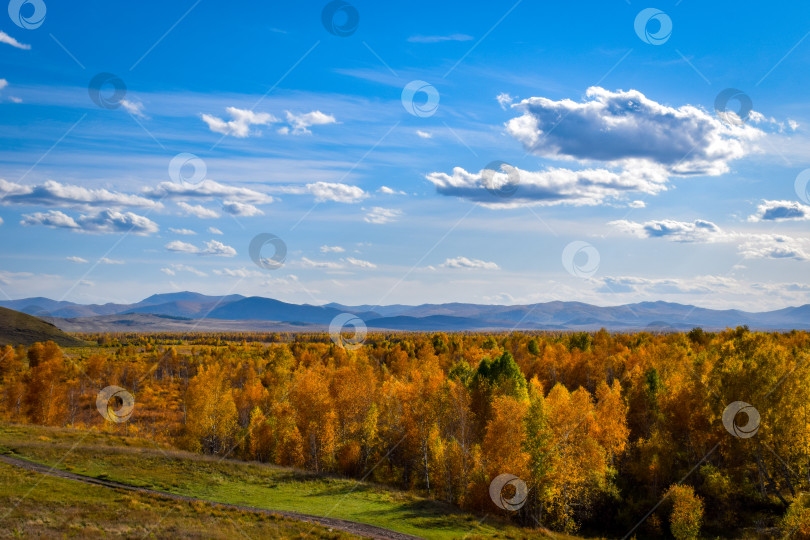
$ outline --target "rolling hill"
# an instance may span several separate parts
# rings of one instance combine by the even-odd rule
[[[750,312],[738,310],[717,310],[660,301],[611,306],[597,306],[579,302],[556,301],[524,305],[497,305],[462,303],[375,306],[369,305],[351,306],[333,303],[323,305],[295,304],[258,296],[246,297],[240,295],[210,296],[192,292],[155,294],[135,304],[96,304],[84,305],[38,297],[0,301],[1,306],[46,318],[58,327],[71,331],[89,330],[96,331],[159,331],[162,320],[147,316],[171,317],[193,321],[174,325],[188,330],[211,331],[233,327],[233,321],[245,321],[244,330],[260,329],[274,331],[305,330],[324,330],[339,313],[351,313],[362,319],[369,328],[407,331],[538,330],[574,331],[599,329],[628,330],[682,331],[698,326],[709,330],[746,325],[754,329],[775,330],[810,329],[810,304],[764,312]]]
[[[54,325],[28,314],[0,307],[0,345],[30,345],[37,342],[53,341],[63,347],[72,347],[86,345],[86,343],[67,334]]]

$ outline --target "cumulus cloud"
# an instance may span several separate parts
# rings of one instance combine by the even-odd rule
[[[397,191],[393,189],[386,186],[382,186],[382,187],[378,189],[379,192],[384,194],[391,195],[405,195],[407,194],[403,191]]]
[[[460,256],[460,257],[446,259],[440,266],[444,268],[459,269],[475,269],[498,270],[499,266],[495,263],[481,260],[467,258],[467,257]]]
[[[640,200],[635,200],[628,203],[628,207],[636,209],[646,208],[646,204],[644,201]]]
[[[810,206],[805,205],[795,201],[775,200],[763,200],[761,204],[757,206],[757,212],[753,215],[749,216],[748,220],[752,222],[767,221],[806,220],[810,219]]]
[[[426,175],[440,194],[466,198],[496,208],[553,204],[596,205],[623,199],[634,193],[656,194],[665,190],[671,176],[718,175],[728,172],[730,162],[756,151],[755,141],[766,133],[751,124],[732,125],[722,121],[703,109],[689,105],[671,107],[654,101],[635,90],[613,92],[599,87],[590,87],[583,102],[566,99],[557,101],[542,97],[533,97],[516,102],[506,93],[496,97],[500,105],[522,113],[505,124],[506,132],[522,143],[527,152],[546,158],[574,162],[578,167],[554,167],[536,172],[524,171],[512,167],[509,174],[503,171],[468,172],[458,166],[451,173],[435,172]],[[513,194],[510,186],[508,197],[498,197],[504,193],[492,194],[508,180],[517,186]]]
[[[291,134],[295,135],[312,134],[308,128],[315,125],[325,125],[337,123],[335,117],[330,114],[326,114],[317,110],[303,114],[295,114],[289,111],[285,111],[287,122],[291,125],[288,127],[283,127],[278,130],[279,133],[284,135]]]
[[[177,272],[186,272],[191,273],[199,277],[205,277],[208,275],[206,273],[188,265],[178,264],[170,264],[169,267],[161,268],[161,272],[171,276],[175,276]]]
[[[324,245],[320,247],[321,254],[322,253],[339,253],[346,252],[344,248],[340,246],[332,246]]]
[[[344,260],[351,265],[357,267],[371,269],[377,268],[377,265],[365,260],[358,259],[351,257],[346,257]]]
[[[628,193],[639,192],[654,194],[666,190],[667,175],[659,168],[639,165],[616,173],[606,169],[587,169],[576,171],[563,168],[551,168],[544,171],[534,172],[522,170],[516,167],[506,166],[498,170],[484,169],[477,172],[469,172],[460,167],[454,167],[452,175],[436,172],[428,174],[427,178],[436,188],[437,192],[443,195],[459,197],[478,202],[490,207],[500,208],[530,205],[548,206],[561,204],[582,205],[597,205],[608,199],[624,198]],[[500,192],[508,185],[515,191],[509,196],[501,196]]]
[[[524,114],[507,122],[507,132],[521,142],[528,151],[544,157],[617,163],[627,160],[642,160],[663,166],[672,174],[719,175],[729,171],[728,162],[745,156],[749,149],[747,143],[763,135],[763,131],[748,125],[730,125],[721,121],[702,109],[688,105],[675,108],[655,102],[636,90],[612,92],[600,87],[592,87],[587,90],[585,102],[577,102],[567,99],[556,101],[540,97],[527,98],[511,106]]]
[[[221,235],[225,234],[219,229],[214,227],[210,227],[206,230],[211,234],[217,235]]]
[[[184,202],[179,202],[178,207],[187,215],[191,215],[201,219],[206,219],[219,218],[220,214],[213,210],[206,208],[201,205],[191,205]]]
[[[364,218],[365,222],[377,224],[386,224],[397,220],[403,215],[402,211],[395,209],[388,209],[380,207],[374,207],[369,210]]]
[[[147,197],[153,199],[212,199],[219,198],[254,204],[268,204],[274,201],[273,197],[261,192],[248,188],[222,184],[211,180],[205,180],[196,185],[192,185],[170,182],[163,182],[152,188],[146,188],[142,193]]]
[[[250,110],[229,107],[225,110],[230,116],[232,120],[226,121],[218,117],[207,114],[202,114],[202,119],[208,126],[211,131],[225,135],[230,135],[239,138],[247,138],[250,134],[250,127],[256,125],[268,125],[279,122],[279,119],[268,113],[257,113]]]
[[[181,235],[194,235],[198,234],[194,231],[189,229],[182,228],[180,229],[174,228],[170,228],[168,229],[171,233]]]
[[[122,212],[107,210],[94,215],[82,215],[75,219],[58,210],[51,210],[43,213],[24,214],[20,224],[27,226],[40,225],[55,228],[71,229],[78,232],[97,233],[132,233],[138,235],[146,235],[158,232],[159,228],[156,223],[145,217],[129,212]]]
[[[639,223],[625,220],[610,221],[608,225],[614,226],[623,231],[644,238],[666,237],[673,241],[684,242],[707,242],[723,240],[728,236],[714,223],[703,220],[696,220],[692,222],[684,222],[673,220],[654,220],[643,223]]]
[[[673,220],[656,220],[640,223],[624,220],[608,222],[624,232],[643,238],[663,238],[678,242],[715,243],[727,243],[736,244],[740,255],[748,259],[785,259],[808,260],[808,239],[772,234],[755,234],[732,231],[725,231],[712,222],[701,220],[690,222],[684,222]]]
[[[315,196],[316,201],[331,201],[345,203],[355,203],[367,197],[367,195],[360,187],[339,183],[318,182],[306,185],[306,189]]]
[[[156,208],[160,207],[160,203],[141,196],[115,192],[104,189],[92,189],[74,185],[62,184],[55,181],[49,180],[40,185],[24,185],[0,179],[0,196],[3,204],[51,206],[73,206],[85,208],[96,207],[114,208],[129,207]]]
[[[24,50],[31,50],[31,45],[21,43],[14,38],[2,31],[0,31],[0,43],[4,43],[16,48]]]
[[[201,255],[205,255],[229,257],[234,257],[237,253],[235,249],[220,242],[215,240],[205,242],[205,247],[201,248],[192,244],[180,241],[175,241],[168,243],[165,247],[168,251]]]
[[[445,35],[415,35],[407,38],[407,42],[426,44],[437,43],[451,41],[456,41],[460,42],[472,40],[474,37],[466,34],[456,33],[455,34]]]
[[[88,263],[89,261],[83,258],[76,256],[69,256],[65,259],[71,262],[80,263]]]
[[[229,201],[225,200],[223,204],[223,210],[228,213],[237,216],[248,217],[262,215],[265,213],[252,204],[235,201]]]

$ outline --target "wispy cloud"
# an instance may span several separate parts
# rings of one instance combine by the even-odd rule
[[[215,256],[232,257],[237,254],[236,250],[232,247],[215,240],[205,242],[205,247],[201,248],[192,244],[180,241],[173,241],[166,244],[165,248],[172,252]]]
[[[467,257],[460,256],[460,257],[446,259],[440,266],[444,268],[457,269],[475,269],[494,270],[498,270],[499,266],[495,263],[481,260],[467,258]]]
[[[213,210],[206,208],[201,205],[191,205],[184,202],[180,202],[176,204],[183,211],[185,215],[190,215],[202,219],[212,219],[219,218],[220,214]]]
[[[47,212],[40,212],[29,214],[24,214],[20,223],[25,226],[34,226],[39,225],[54,228],[68,229],[79,232],[92,233],[130,233],[143,236],[158,232],[159,228],[156,223],[145,217],[129,212],[122,212],[107,210],[94,215],[82,215],[75,219],[58,210],[51,210]]]
[[[208,126],[211,131],[225,135],[229,135],[239,138],[245,138],[249,136],[251,126],[257,126],[268,125],[281,121],[274,116],[268,113],[257,113],[250,110],[235,108],[237,107],[227,107],[226,111],[232,119],[227,121],[215,116],[207,114],[201,114],[202,119]]]
[[[2,31],[0,31],[0,43],[4,43],[16,48],[24,50],[31,50],[31,45],[21,43],[14,38]]]
[[[426,44],[453,41],[459,42],[470,41],[474,37],[466,34],[456,33],[455,34],[445,35],[417,35],[411,36],[406,40],[409,42]]]

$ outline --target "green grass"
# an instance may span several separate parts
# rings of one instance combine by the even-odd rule
[[[38,538],[45,537],[65,537],[88,538],[112,537],[141,538],[147,537],[216,538],[287,538],[342,539],[359,538],[352,535],[277,516],[226,509],[205,504],[183,502],[132,492],[125,492],[30,472],[0,462],[0,537]]]
[[[462,512],[450,505],[418,497],[412,494],[352,480],[315,475],[296,470],[253,463],[238,462],[193,454],[162,447],[145,440],[67,429],[0,425],[0,451],[73,472],[213,501],[277,510],[293,511],[313,515],[338,518],[374,525],[430,539],[469,538],[545,538],[544,533],[511,526],[506,520],[493,517],[484,518]]]

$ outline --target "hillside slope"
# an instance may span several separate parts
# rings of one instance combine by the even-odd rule
[[[86,343],[65,333],[52,324],[30,315],[9,309],[0,307],[0,345],[30,345],[37,342],[53,341],[64,347],[86,346]]]

